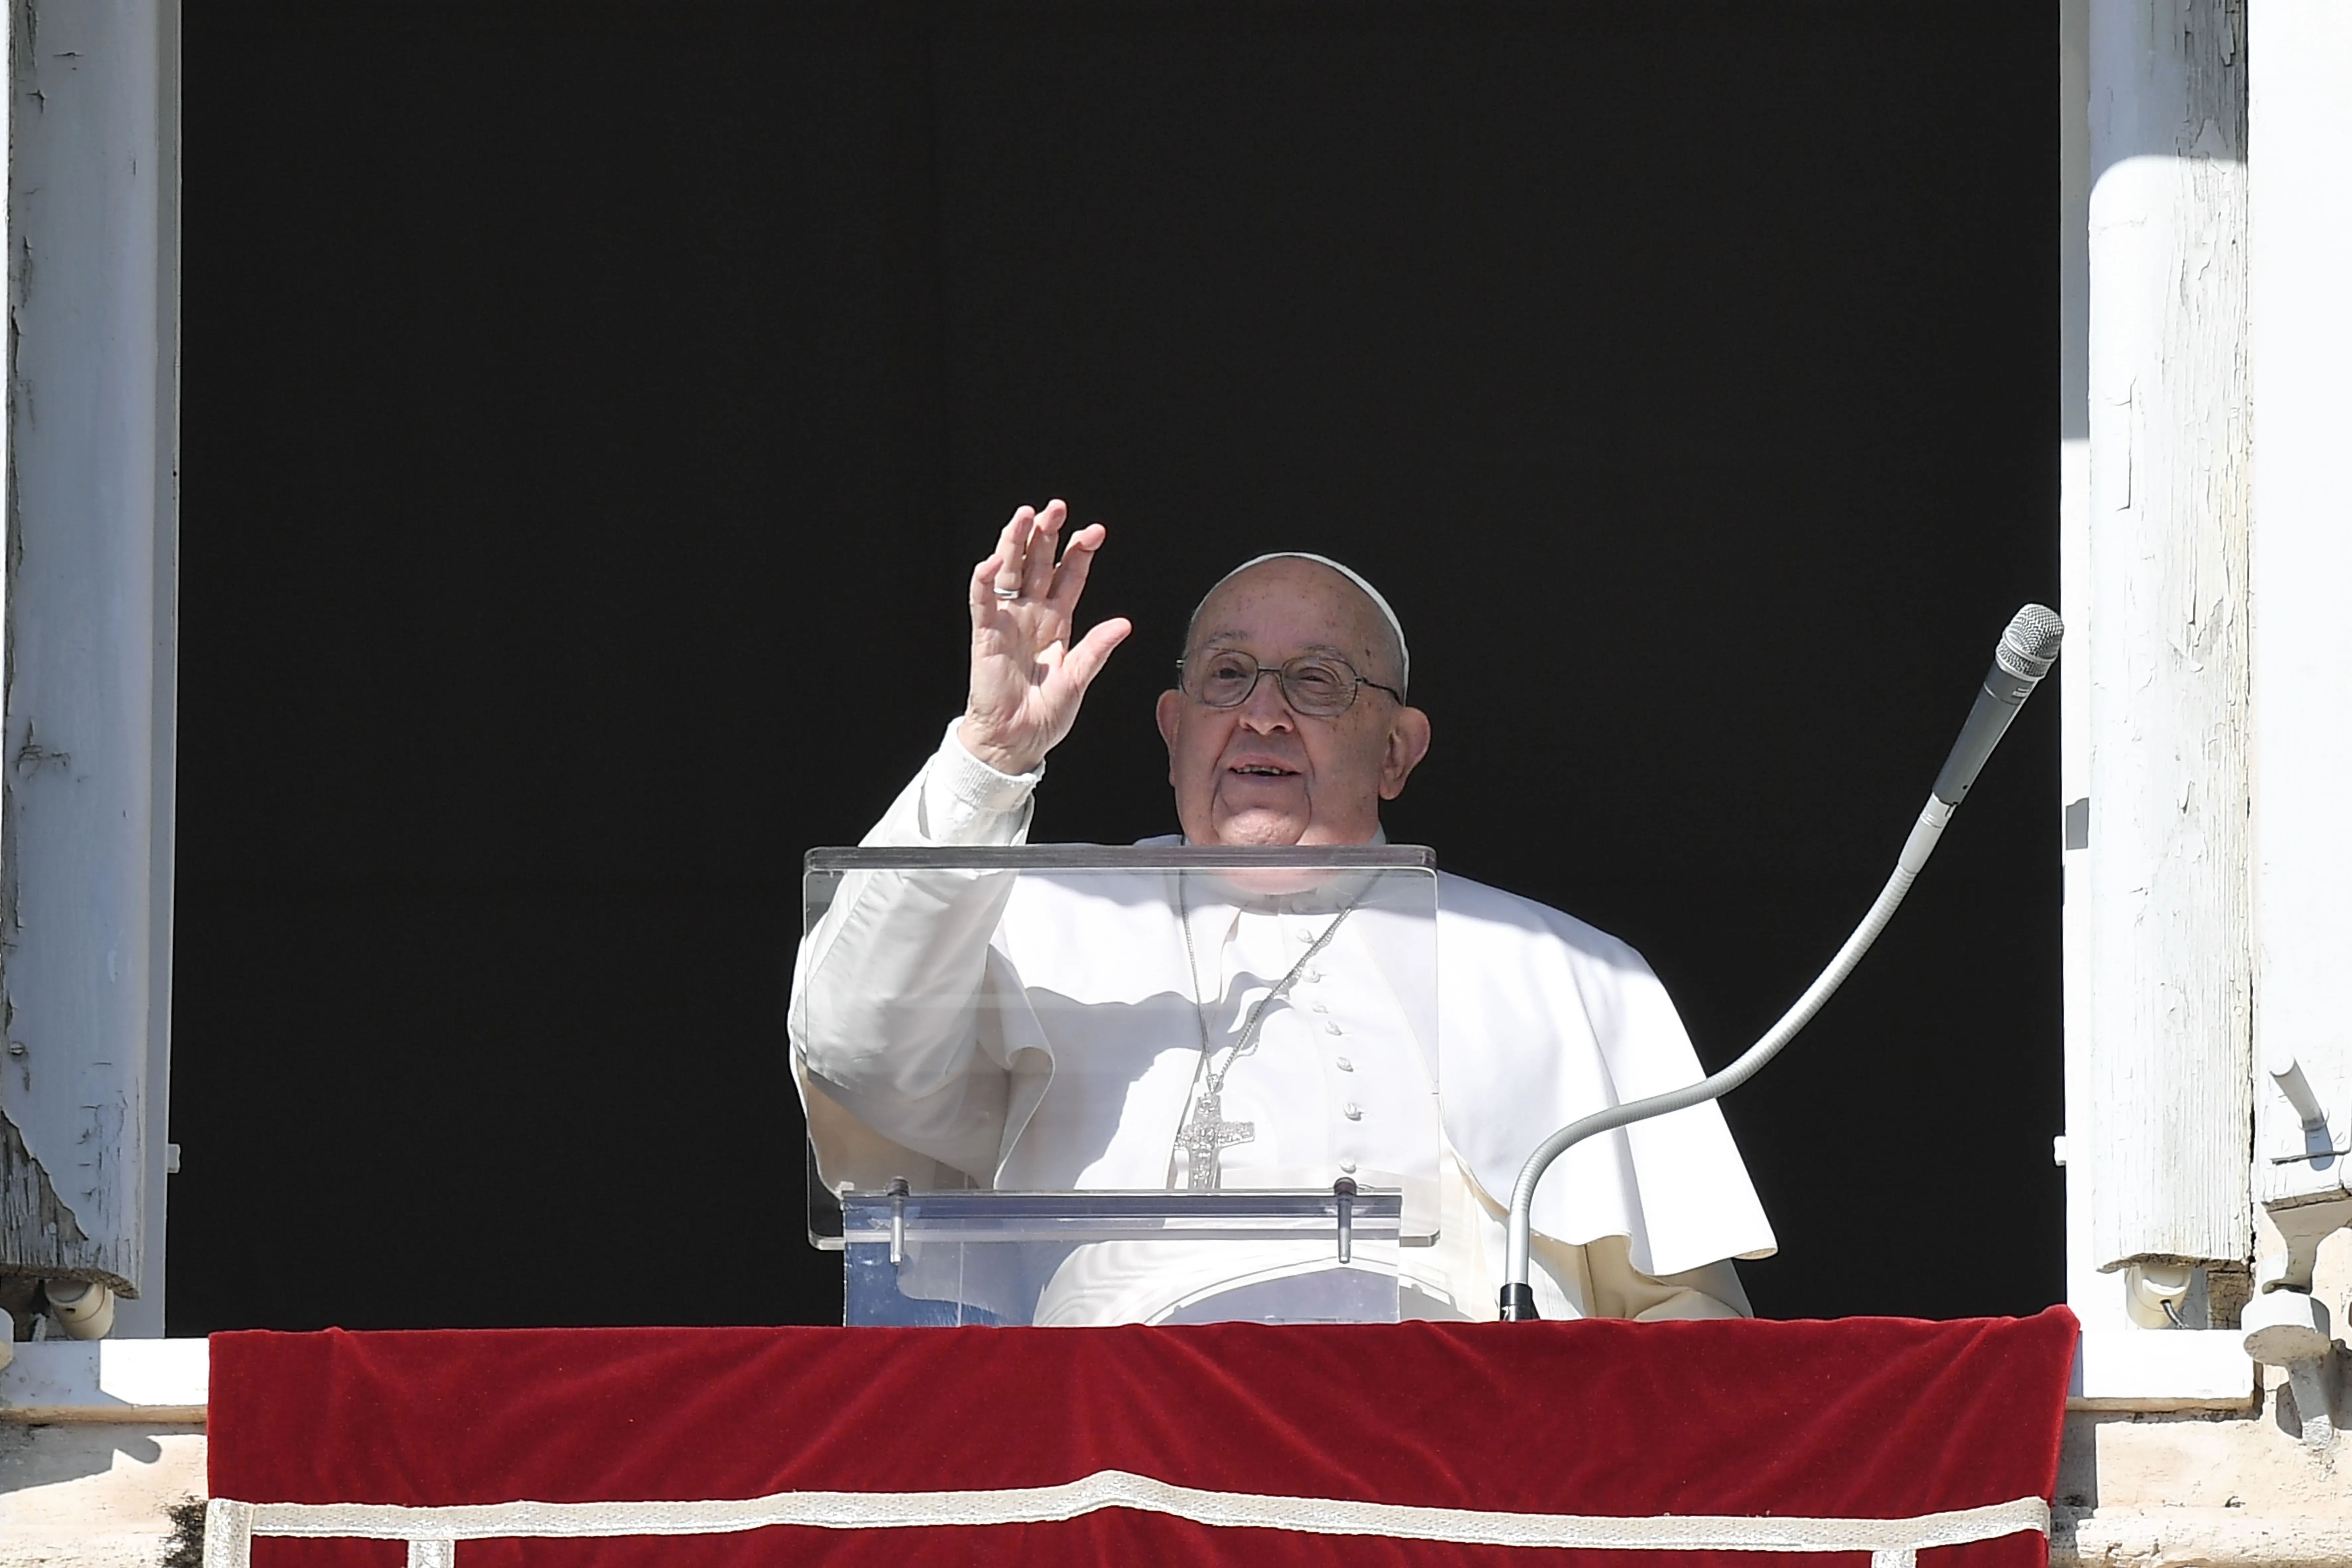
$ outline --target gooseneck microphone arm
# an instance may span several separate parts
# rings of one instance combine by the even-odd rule
[[[1692,1085],[1604,1110],[1577,1121],[1547,1138],[1528,1158],[1515,1184],[1508,1213],[1506,1282],[1499,1296],[1503,1321],[1528,1321],[1538,1317],[1529,1277],[1532,1205],[1538,1186],[1551,1163],[1570,1147],[1597,1134],[1712,1100],[1746,1082],[1773,1058],[1816,1015],[1855,968],[1890,921],[1931,854],[1946,825],[2023,702],[2054,662],[2063,633],[2059,616],[2042,605],[2028,604],[2008,626],[1976,702],[1898,858],[1897,866],[1862,921],[1824,971],[1769,1030],[1728,1067]]]

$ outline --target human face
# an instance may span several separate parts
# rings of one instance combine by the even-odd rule
[[[1427,716],[1370,686],[1345,712],[1327,719],[1297,714],[1283,698],[1279,682],[1268,677],[1239,708],[1213,710],[1173,689],[1161,694],[1157,709],[1181,825],[1193,844],[1242,846],[1341,845],[1370,843],[1379,827],[1379,802],[1395,798],[1429,746]],[[1402,675],[1385,621],[1365,595],[1345,577],[1316,563],[1286,558],[1255,566],[1220,585],[1198,614],[1188,662],[1217,649],[1245,653],[1265,667],[1309,654],[1339,657],[1370,679],[1398,686]]]

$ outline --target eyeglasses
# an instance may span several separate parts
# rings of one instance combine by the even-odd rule
[[[1213,710],[1230,710],[1250,700],[1263,676],[1274,675],[1285,701],[1300,715],[1334,718],[1352,707],[1361,687],[1370,686],[1402,702],[1402,691],[1361,677],[1345,660],[1327,656],[1301,656],[1277,667],[1262,665],[1247,654],[1215,649],[1192,663],[1179,659],[1180,689],[1190,698]]]

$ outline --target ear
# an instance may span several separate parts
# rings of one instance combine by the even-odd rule
[[[1391,729],[1382,763],[1379,796],[1384,800],[1393,800],[1402,794],[1408,777],[1428,752],[1432,740],[1432,727],[1427,714],[1415,707],[1402,707]]]
[[[1175,748],[1179,723],[1181,719],[1182,698],[1179,691],[1171,689],[1163,691],[1155,706],[1155,723],[1170,753],[1170,784],[1175,784]]]

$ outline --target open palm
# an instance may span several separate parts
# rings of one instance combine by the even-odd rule
[[[1070,731],[1087,688],[1114,649],[1133,628],[1123,616],[1106,620],[1073,643],[1075,614],[1094,559],[1108,534],[1102,524],[1090,524],[1072,535],[1056,561],[1056,547],[1068,510],[1057,499],[1040,510],[1024,506],[1013,512],[992,555],[976,565],[968,588],[972,627],[970,694],[959,737],[969,752],[1003,773],[1024,773],[1034,767]]]

